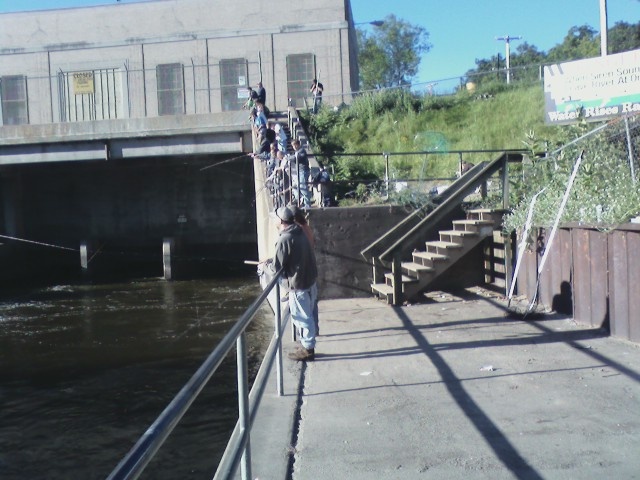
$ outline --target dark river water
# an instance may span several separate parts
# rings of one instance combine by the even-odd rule
[[[13,292],[0,298],[0,479],[104,479],[187,381],[237,319],[260,293],[257,276],[249,274],[234,278],[166,282],[160,278],[98,285],[60,285]],[[235,358],[233,353],[223,364],[141,477],[146,479],[211,478],[237,417]],[[272,313],[265,306],[249,329],[250,365],[254,373],[271,334]]]

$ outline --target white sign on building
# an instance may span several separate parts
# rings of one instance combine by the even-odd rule
[[[617,116],[640,111],[640,50],[553,65],[544,67],[545,124],[571,124],[583,118],[589,121],[601,121]]]

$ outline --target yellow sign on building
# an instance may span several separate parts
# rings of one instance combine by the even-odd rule
[[[90,94],[94,94],[94,77],[93,72],[80,72],[72,74],[73,82],[73,90],[75,95]]]

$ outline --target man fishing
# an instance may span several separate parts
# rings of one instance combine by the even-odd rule
[[[290,315],[294,325],[301,330],[300,345],[287,356],[291,359],[298,361],[311,361],[315,359],[316,329],[314,317],[314,308],[317,298],[317,268],[315,255],[312,247],[307,237],[301,227],[295,223],[294,211],[289,207],[276,208],[275,215],[279,221],[280,235],[276,244],[275,255],[270,264],[275,274],[281,268],[289,290],[288,300]]]

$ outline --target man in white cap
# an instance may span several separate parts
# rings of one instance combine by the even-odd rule
[[[289,306],[291,318],[294,323],[301,331],[300,341],[301,345],[288,355],[291,359],[298,361],[313,361],[315,356],[316,330],[314,315],[314,308],[317,298],[317,269],[315,255],[307,237],[299,225],[295,223],[293,209],[287,206],[276,209],[275,215],[279,221],[280,235],[277,242],[275,255],[271,264],[275,273],[283,267],[283,277],[287,281],[289,292]]]

